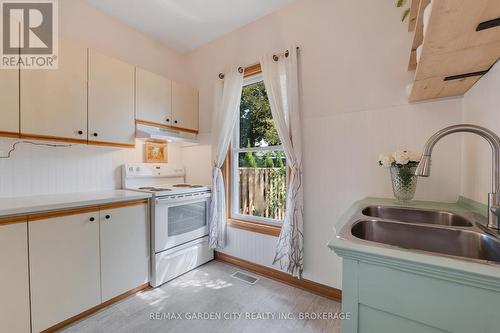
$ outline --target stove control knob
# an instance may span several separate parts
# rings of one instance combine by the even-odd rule
[[[139,172],[140,171],[140,167],[136,167],[136,172]]]
[[[129,167],[128,171],[129,169],[129,172],[133,172],[134,170],[134,168],[133,167]]]

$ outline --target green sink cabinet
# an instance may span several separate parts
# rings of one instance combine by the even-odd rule
[[[354,242],[336,236],[328,246],[343,259],[342,295],[342,311],[351,313],[351,319],[342,321],[342,333],[433,333],[442,332],[465,333],[500,333],[500,266],[483,264],[452,258],[434,255],[420,251],[415,252],[397,248],[379,248],[367,242]],[[350,215],[353,210],[367,204],[379,203],[373,198],[369,198],[356,203],[346,216]],[[446,209],[460,208],[456,204],[450,204]],[[344,221],[335,227],[341,228]],[[382,198],[380,204],[387,203]]]

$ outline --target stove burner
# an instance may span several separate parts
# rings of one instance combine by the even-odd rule
[[[171,189],[165,188],[149,187],[140,187],[137,189],[143,190],[147,190],[155,192],[162,191],[171,191]]]

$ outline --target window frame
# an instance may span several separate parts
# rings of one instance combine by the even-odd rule
[[[252,152],[280,151],[284,152],[283,145],[262,147],[242,148],[239,147],[239,121],[233,132],[231,143],[226,160],[224,170],[227,177],[226,188],[228,208],[228,218],[229,226],[238,228],[250,231],[262,233],[274,236],[279,236],[283,220],[262,217],[245,214],[239,214],[237,210],[239,206],[239,153]],[[243,86],[245,86],[259,82],[263,80],[262,73],[259,66],[255,65],[245,69],[244,83]],[[288,166],[286,169],[286,180],[288,184]]]

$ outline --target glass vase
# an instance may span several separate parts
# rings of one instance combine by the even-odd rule
[[[417,168],[416,166],[410,166],[405,165],[401,166],[392,166],[390,169],[392,184],[393,192],[396,199],[398,203],[407,203],[412,200],[415,194],[417,183],[418,177],[414,175]]]

